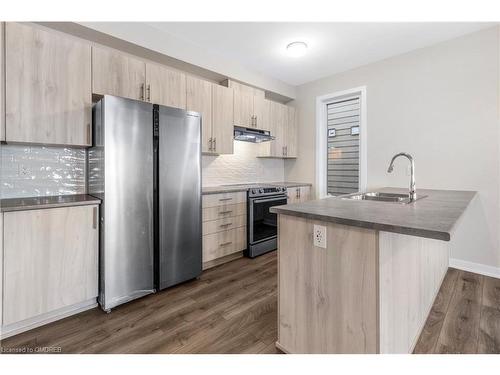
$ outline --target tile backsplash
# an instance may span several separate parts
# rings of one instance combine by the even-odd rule
[[[1,164],[0,179],[1,184],[0,198],[10,198],[67,194],[80,194],[85,193],[85,173],[86,153],[85,149],[58,147],[52,147],[25,145],[0,145]]]
[[[0,199],[37,196],[46,196],[64,194],[85,194],[85,178],[86,150],[77,148],[53,147],[26,145],[0,145],[1,166],[0,175]],[[260,145],[247,142],[234,141],[234,155],[202,156],[203,177],[202,186],[209,186],[238,183],[257,182],[275,182],[284,180],[284,162],[280,159],[273,159],[257,158]]]
[[[202,158],[202,186],[209,186],[238,183],[257,182],[271,182],[284,181],[284,161],[281,159],[276,159],[258,158],[260,145],[248,142],[234,141],[234,154],[215,156],[210,156],[204,155]]]

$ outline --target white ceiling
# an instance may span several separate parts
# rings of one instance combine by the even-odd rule
[[[85,25],[135,43],[140,44],[141,37],[137,35],[143,28],[145,36],[154,30],[155,40],[148,40],[145,47],[164,53],[169,53],[173,57],[211,69],[217,60],[226,63],[236,63],[247,69],[278,80],[292,86],[300,85],[333,74],[450,39],[495,25],[491,23],[320,23],[206,22],[147,22],[143,23],[133,23],[133,27],[127,27],[125,23],[82,23]],[[309,44],[308,54],[299,58],[291,58],[285,54],[285,45],[296,40],[304,41]],[[183,46],[175,50],[165,51],[165,46]]]

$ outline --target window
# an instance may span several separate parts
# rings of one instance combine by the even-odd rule
[[[327,195],[339,195],[353,193],[359,190],[359,140],[360,118],[360,96],[353,96],[355,97],[341,99],[327,104]]]
[[[336,196],[366,190],[366,151],[367,147],[366,140],[366,87],[360,87],[344,91],[321,96],[316,99],[317,106],[316,139],[316,181],[317,197],[323,198],[329,195]]]

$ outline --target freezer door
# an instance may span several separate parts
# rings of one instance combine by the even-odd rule
[[[201,198],[201,122],[198,114],[174,108],[159,106],[158,174],[159,178],[158,193],[159,206],[158,213],[159,247],[158,251],[159,267],[159,290],[199,276],[202,270]]]
[[[153,197],[153,105],[143,102],[110,96],[105,96],[102,103],[102,125],[104,129],[104,138],[102,142],[104,146],[104,192],[102,225],[103,245],[101,249],[101,270],[104,274],[100,286],[102,293],[100,297],[101,306],[106,310],[154,291]],[[102,134],[99,130],[95,134]]]

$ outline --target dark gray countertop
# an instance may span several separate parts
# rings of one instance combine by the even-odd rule
[[[0,199],[0,206],[1,212],[41,209],[63,207],[70,206],[89,205],[98,204],[102,201],[99,199],[87,194],[79,194],[75,195],[64,195],[54,196],[34,197],[20,198]]]
[[[302,186],[311,186],[311,183],[289,182],[267,182],[263,183],[254,184],[256,183],[242,184],[237,184],[204,187],[202,189],[202,194],[212,194],[233,192],[248,191],[249,189],[258,185],[263,187],[268,186],[281,186],[289,188],[297,187]]]
[[[449,241],[453,227],[477,192],[470,191],[434,190],[417,190],[417,195],[427,195],[427,197],[410,204],[389,203],[385,202],[346,200],[339,197],[334,197],[294,204],[273,207],[269,210],[276,213],[296,216],[314,220],[325,221],[377,230],[404,234],[441,240]],[[407,189],[391,188],[377,189],[377,191],[407,193]]]

